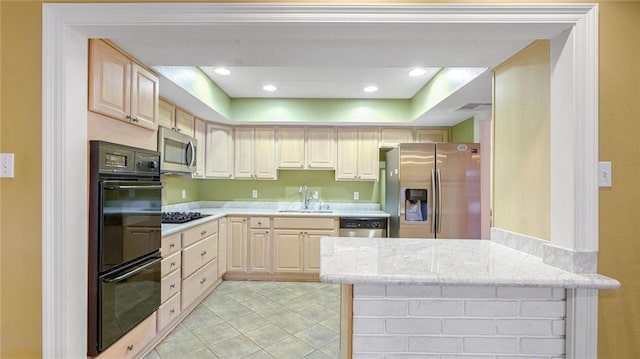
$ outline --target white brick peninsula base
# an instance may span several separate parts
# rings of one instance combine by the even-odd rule
[[[575,273],[544,263],[542,258],[506,246],[493,241],[378,238],[326,238],[321,241],[321,281],[343,283],[341,342],[341,358],[370,359],[509,359],[513,358],[542,359],[572,358],[566,338],[569,334],[570,314],[567,297],[575,289],[613,289],[619,287],[619,281],[593,273]]]
[[[565,290],[560,288],[502,287],[438,286],[422,285],[387,285],[355,284],[354,288],[353,307],[353,358],[445,358],[449,359],[466,358],[563,358],[565,351]]]

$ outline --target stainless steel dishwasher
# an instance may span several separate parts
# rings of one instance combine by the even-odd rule
[[[380,237],[387,237],[387,218],[341,217],[340,220],[339,237],[365,237],[369,238]]]

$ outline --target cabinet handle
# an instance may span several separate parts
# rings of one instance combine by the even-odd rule
[[[258,224],[260,227],[262,224],[262,222],[259,221]]]
[[[304,168],[304,165],[302,164],[301,163],[300,168]]]
[[[230,178],[233,176],[230,174],[227,176]]]
[[[126,115],[127,120],[128,119],[132,119],[131,115]]]
[[[174,314],[175,310],[176,309],[171,309],[170,311],[170,315]]]
[[[137,123],[138,121],[139,123],[139,119],[137,117],[133,117],[135,118],[132,118],[132,121]]]
[[[170,290],[171,289],[175,288],[175,284],[171,284],[170,286]]]
[[[171,262],[170,267],[174,267],[176,264],[176,262]]]
[[[134,347],[134,345],[129,345],[128,347],[127,345],[127,350],[130,351],[132,351]]]
[[[206,278],[202,278],[200,282],[200,284],[203,284],[206,280]]]
[[[201,256],[203,256],[207,254],[207,252],[208,251],[204,250],[201,252]]]
[[[173,244],[172,242],[169,246],[170,248],[174,248],[175,246],[174,242]]]
[[[244,222],[246,222],[246,219],[241,220]]]
[[[207,233],[207,230],[203,230],[199,233],[201,233],[201,235],[203,235]]]
[[[176,128],[177,133],[178,132],[181,132],[181,129],[180,128]]]
[[[302,233],[304,232],[300,232],[300,235],[304,234]]]

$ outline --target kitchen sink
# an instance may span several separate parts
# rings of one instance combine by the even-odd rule
[[[333,213],[333,211],[331,210],[306,210],[302,209],[304,210],[280,210],[277,212],[284,213]]]

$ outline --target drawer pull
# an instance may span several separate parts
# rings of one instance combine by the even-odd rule
[[[201,252],[201,256],[203,256],[207,254],[207,252],[208,251],[204,250]]]
[[[176,266],[176,262],[171,262],[170,267],[172,267]]]
[[[133,345],[129,345],[128,347],[127,345],[127,350],[130,351],[132,351],[134,347]]]
[[[175,283],[170,285],[170,289],[176,288],[175,287]]]
[[[173,244],[172,242],[169,246],[170,248],[174,248],[175,246],[174,242]]]
[[[206,277],[204,278],[202,278],[200,282],[200,284],[202,284],[206,281]]]
[[[199,233],[201,233],[201,235],[205,235],[207,232],[207,230],[203,230]]]
[[[171,309],[170,311],[170,315],[174,314],[175,310],[176,309]]]

